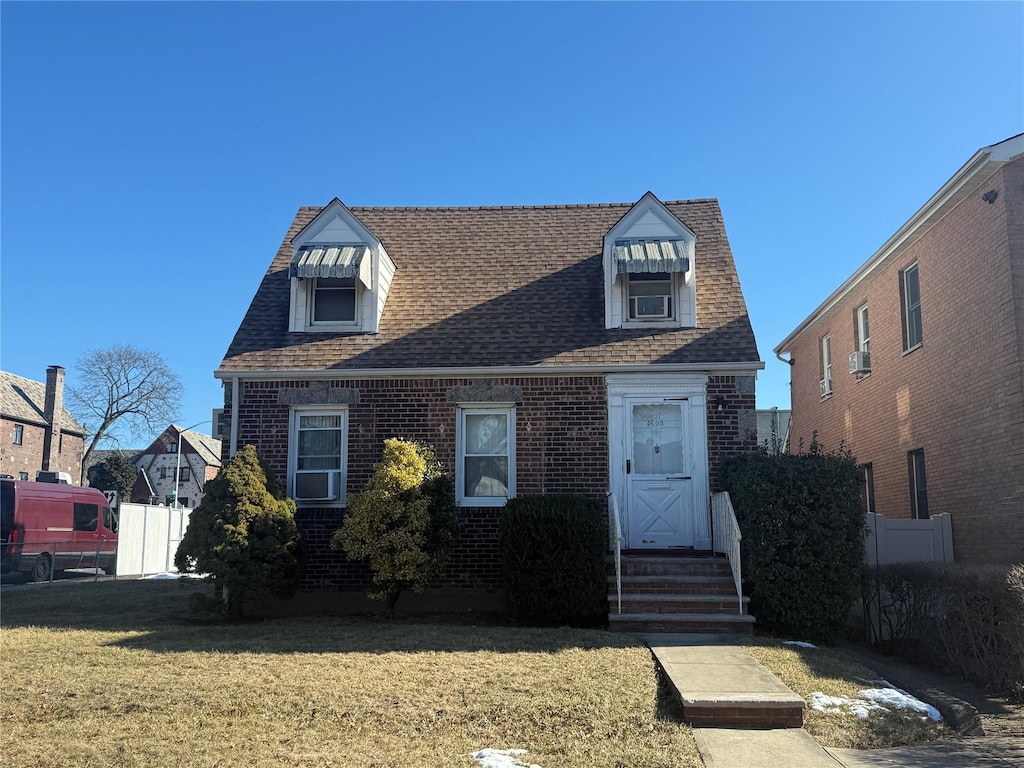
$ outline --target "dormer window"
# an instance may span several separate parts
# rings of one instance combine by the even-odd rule
[[[665,272],[657,273],[640,273],[628,275],[628,303],[630,320],[673,320],[672,281],[672,274]]]
[[[377,331],[395,268],[382,243],[336,198],[292,239],[293,254],[289,270],[291,286],[289,331],[298,332],[372,333]]]
[[[314,278],[312,289],[311,325],[332,324],[345,324],[354,325],[357,321],[357,293],[356,280],[352,278]]]
[[[692,327],[696,325],[696,294],[694,276],[695,234],[651,194],[647,193],[605,236],[604,251],[606,328],[648,327],[667,328]]]

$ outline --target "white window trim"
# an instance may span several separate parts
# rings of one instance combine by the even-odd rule
[[[918,316],[921,317],[921,307],[923,303],[921,294],[919,263],[915,261],[900,271],[900,293],[902,324],[903,346],[904,353],[912,351],[921,346],[923,342],[923,319],[919,321],[921,326],[918,331],[918,339],[912,343],[910,338],[911,330],[911,310],[916,308]],[[909,273],[914,273],[917,279],[918,297],[917,304],[912,307],[910,303],[908,281]]]
[[[349,410],[346,406],[330,405],[303,405],[291,407],[289,414],[287,480],[287,495],[304,507],[347,507],[348,451]],[[321,415],[341,415],[341,462],[339,499],[323,501],[298,500],[294,499],[295,485],[295,476],[297,472],[299,416],[312,414]]]
[[[832,372],[832,362],[830,334],[825,334],[820,338],[819,343],[822,380],[825,384],[821,387],[821,397],[823,398],[831,396],[833,383]]]
[[[479,404],[461,404],[457,407],[456,420],[456,502],[458,506],[479,507],[497,507],[504,506],[508,499],[516,497],[516,424],[514,403],[481,403]],[[486,414],[505,415],[508,419],[508,496],[493,497],[465,496],[465,463],[466,455],[465,424],[467,415],[488,415]]]
[[[354,321],[314,321],[315,303],[317,278],[304,279],[306,294],[306,308],[305,327],[312,331],[360,331],[362,326],[361,319],[363,292],[359,279],[354,279]]]

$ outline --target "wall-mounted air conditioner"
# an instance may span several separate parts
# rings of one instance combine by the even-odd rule
[[[865,351],[857,351],[850,354],[849,359],[849,372],[852,374],[862,374],[870,372],[871,368],[870,359],[870,353]]]
[[[653,295],[649,296],[636,296],[630,297],[633,311],[632,316],[639,318],[665,318],[669,317],[670,298],[668,295]]]
[[[335,471],[322,471],[320,472],[296,472],[294,479],[295,487],[294,500],[299,501],[328,501],[337,499],[340,488],[340,473]]]
[[[820,381],[820,392],[821,398],[831,394],[832,390],[832,384],[831,379],[824,379]]]

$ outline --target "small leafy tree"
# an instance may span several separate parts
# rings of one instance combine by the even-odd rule
[[[92,479],[89,483],[95,488],[105,491],[117,491],[119,501],[129,501],[132,489],[136,480],[138,469],[127,454],[122,452],[117,452],[100,462],[92,471]]]
[[[368,559],[378,590],[370,593],[371,598],[385,600],[388,616],[393,616],[395,605],[403,589],[422,591],[432,579],[442,575],[458,532],[458,524],[454,501],[454,484],[430,448],[397,438],[386,440],[382,459],[374,468],[374,473],[364,492],[349,498],[349,515],[332,539],[332,547],[344,550],[349,559]]]
[[[243,446],[206,487],[202,503],[193,511],[188,527],[175,556],[175,564],[180,572],[192,571],[211,575],[215,586],[215,598],[225,597],[224,606],[229,617],[235,619],[243,617],[248,609],[270,597],[289,598],[297,591],[299,566],[296,554],[299,538],[294,502],[284,497],[277,483],[261,464],[254,446]]]

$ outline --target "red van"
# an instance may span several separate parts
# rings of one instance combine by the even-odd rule
[[[54,483],[0,479],[0,571],[7,573],[14,571],[26,572],[31,581],[47,581],[53,572],[77,568],[100,568],[111,574],[115,569],[117,541],[117,522],[106,498],[101,492],[93,488]]]

